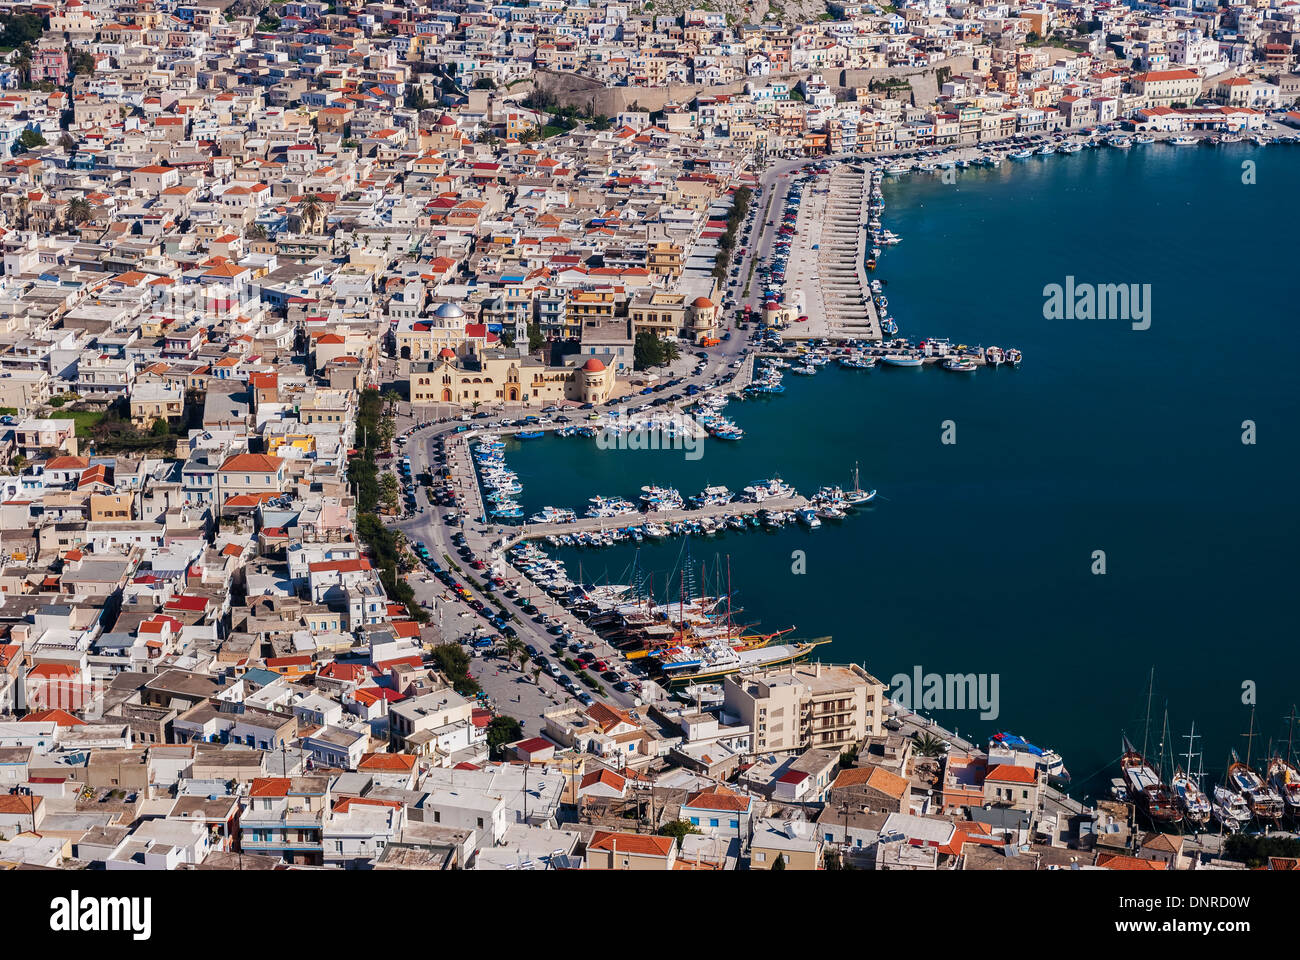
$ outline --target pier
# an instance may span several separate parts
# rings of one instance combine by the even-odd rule
[[[812,502],[799,495],[787,498],[773,498],[758,502],[735,501],[717,506],[642,512],[611,517],[583,518],[567,523],[525,523],[515,532],[508,535],[500,549],[507,549],[521,542],[555,536],[639,527],[649,523],[669,524],[702,519],[725,519],[736,516],[752,516],[762,511],[793,511],[812,507]]]
[[[802,311],[809,319],[804,323],[793,323],[780,332],[783,339],[792,341],[813,339],[881,341],[880,321],[871,293],[865,264],[869,239],[864,227],[869,217],[870,189],[868,167],[860,171],[847,164],[835,164],[829,174],[808,176],[801,200],[787,262],[786,292],[799,292]]]

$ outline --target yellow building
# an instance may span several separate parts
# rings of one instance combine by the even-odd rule
[[[613,370],[597,357],[575,356],[573,365],[548,366],[532,358],[501,355],[487,355],[460,360],[450,348],[444,348],[435,362],[412,364],[409,379],[409,398],[413,406],[443,403],[472,407],[477,403],[511,403],[544,406],[566,400],[582,403],[602,403],[612,395],[616,382]]]

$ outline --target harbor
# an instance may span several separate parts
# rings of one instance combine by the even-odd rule
[[[1227,453],[1174,471],[1166,462],[1172,451],[1201,450],[1225,410],[1263,410],[1282,417],[1295,405],[1281,378],[1256,378],[1248,390],[1229,365],[1207,363],[1186,335],[1214,338],[1219,327],[1190,285],[1162,286],[1163,306],[1151,330],[1138,335],[1125,322],[1044,323],[1041,287],[1094,262],[1098,281],[1131,277],[1103,224],[1036,248],[1020,282],[1008,282],[1003,254],[984,241],[990,230],[1027,237],[1042,226],[1018,199],[1027,187],[1060,199],[1062,217],[1086,223],[1093,201],[1070,189],[1080,170],[1134,210],[1159,209],[1172,230],[1192,231],[1205,210],[1183,204],[1187,196],[1210,196],[1218,183],[1240,177],[1240,145],[1229,148],[1104,149],[968,172],[979,190],[955,189],[934,177],[885,177],[886,226],[906,239],[885,252],[874,274],[887,279],[888,300],[908,330],[943,331],[953,345],[1017,344],[1028,359],[964,376],[941,370],[938,356],[923,359],[919,369],[848,369],[835,359],[807,377],[784,372],[781,394],[753,394],[725,411],[746,434],[739,444],[708,440],[698,462],[672,450],[598,451],[594,442],[549,437],[522,443],[506,457],[524,487],[521,504],[529,517],[548,504],[581,512],[594,494],[635,500],[646,483],[677,488],[685,496],[722,483],[734,490],[775,473],[803,493],[833,481],[850,486],[853,462],[860,462],[864,487],[880,488],[868,515],[811,531],[798,524],[694,540],[700,555],[727,554],[747,612],[769,624],[795,619],[809,636],[833,636],[829,660],[867,660],[879,676],[910,669],[916,658],[903,645],[875,643],[862,634],[863,609],[871,609],[871,634],[904,637],[951,670],[1001,673],[1004,723],[1043,738],[1072,762],[1074,795],[1106,796],[1117,771],[1118,722],[1100,731],[1096,717],[1138,718],[1131,693],[1088,682],[1085,711],[1064,709],[1018,624],[1052,623],[1054,659],[1073,649],[1105,658],[1123,656],[1137,635],[1186,636],[1177,657],[1159,657],[1157,669],[1194,715],[1174,719],[1183,732],[1194,718],[1208,756],[1226,757],[1244,720],[1226,707],[1240,696],[1234,678],[1254,676],[1247,652],[1201,638],[1233,635],[1235,619],[1225,605],[1203,602],[1179,584],[1212,583],[1216,592],[1247,591],[1261,623],[1285,624],[1285,572],[1269,563],[1222,563],[1223,551],[1246,534],[1283,554],[1296,526],[1276,519],[1295,452],[1276,444],[1242,448],[1234,433]],[[544,544],[551,556],[594,581],[617,581],[639,550],[641,565],[663,577],[674,567],[679,541],[620,541],[600,550]],[[1287,299],[1269,288],[1262,297],[1274,306],[1251,325],[1251,335],[1281,350]],[[799,366],[797,346],[771,339],[753,345],[759,356],[735,371],[742,377],[763,357]],[[1245,191],[1226,221],[1240,230],[1265,214],[1263,196]],[[1286,713],[1290,696],[1264,677],[1259,688],[1275,715]],[[960,643],[945,616],[926,617],[941,582],[945,608],[961,621]],[[1090,575],[1091,552],[1102,547],[1112,562],[1105,577]],[[1220,512],[1205,511],[1206,490],[1234,490]],[[966,731],[970,717],[938,710],[935,722]],[[1290,650],[1275,655],[1279,675],[1300,669]],[[941,423],[954,420],[958,443],[940,444]],[[791,554],[807,552],[807,575],[792,574]],[[877,358],[891,348],[863,340],[856,349]],[[963,251],[959,282],[947,282],[955,251]],[[1300,163],[1300,153],[1279,149],[1277,163]],[[1269,253],[1265,271],[1283,269],[1279,254]],[[1099,591],[1080,609],[1078,589]],[[1186,377],[1197,370],[1197,390],[1187,395]],[[1107,450],[1105,472],[1089,452]],[[1207,673],[1201,665],[1209,655],[1221,666]]]

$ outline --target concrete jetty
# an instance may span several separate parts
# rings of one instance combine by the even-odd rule
[[[828,174],[810,176],[804,190],[789,255],[787,273],[787,298],[792,291],[801,295],[806,322],[789,324],[780,334],[786,340],[828,339],[881,341],[880,320],[871,294],[865,263],[869,239],[863,226],[869,218],[870,191],[868,170],[843,164],[834,166]]]
[[[592,518],[581,518],[574,522],[564,523],[526,523],[507,536],[503,550],[525,540],[543,539],[551,536],[639,527],[649,523],[655,523],[667,525],[678,522],[706,519],[725,519],[736,516],[751,516],[763,511],[779,512],[801,510],[812,506],[811,501],[801,495],[787,498],[772,498],[759,502],[735,501],[725,504],[693,509],[686,508],[660,511],[641,512],[614,517]]]

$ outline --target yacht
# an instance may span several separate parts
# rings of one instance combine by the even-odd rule
[[[993,735],[988,742],[989,763],[1007,763],[1033,767],[1046,775],[1050,783],[1056,786],[1068,784],[1070,775],[1064,764],[1062,757],[1054,750],[1041,748],[1012,733],[1002,732]]]
[[[1236,832],[1244,828],[1251,821],[1251,811],[1245,800],[1238,794],[1222,786],[1215,786],[1211,806],[1212,816],[1229,832]]]
[[[1178,769],[1172,779],[1171,785],[1176,801],[1181,808],[1187,821],[1198,827],[1207,823],[1211,815],[1211,804],[1196,782],[1195,778]]]

